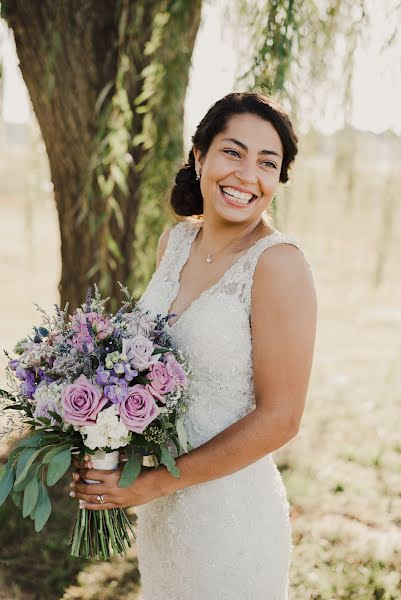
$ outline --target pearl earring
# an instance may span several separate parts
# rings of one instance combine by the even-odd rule
[[[200,180],[200,172],[196,171],[196,180]]]

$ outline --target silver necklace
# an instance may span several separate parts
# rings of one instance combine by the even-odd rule
[[[242,238],[233,242],[230,242],[229,244],[218,250],[207,254],[206,262],[210,264],[211,263],[213,262],[214,258],[215,255],[224,250],[232,246],[233,245],[237,244],[251,236],[254,230],[253,230],[249,233],[248,233]]]

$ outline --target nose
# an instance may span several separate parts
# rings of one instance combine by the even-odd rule
[[[256,166],[251,164],[250,161],[244,161],[236,168],[234,175],[245,183],[257,183],[258,180],[256,170]]]

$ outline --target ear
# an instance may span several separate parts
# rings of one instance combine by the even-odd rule
[[[196,148],[194,146],[193,151],[193,152],[195,160],[195,170],[199,172],[201,170],[202,162],[202,157],[200,151]]]

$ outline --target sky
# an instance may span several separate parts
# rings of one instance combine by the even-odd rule
[[[383,42],[389,35],[392,24],[387,11],[395,0],[369,0],[370,24],[355,53],[351,124],[360,129],[378,133],[390,129],[401,135],[401,36],[388,50],[382,51]],[[223,9],[225,2],[221,1],[205,4],[202,21],[195,45],[188,89],[185,104],[185,116],[184,129],[185,145],[189,147],[191,135],[204,114],[215,101],[233,89],[238,66],[237,46],[234,33],[224,26]],[[1,45],[4,75],[3,98],[3,117],[6,121],[23,123],[30,118],[30,107],[28,94],[18,67],[18,63],[12,39],[8,37]],[[334,91],[329,97],[306,98],[301,102],[316,127],[325,133],[330,133],[343,126],[344,119],[339,100]]]

